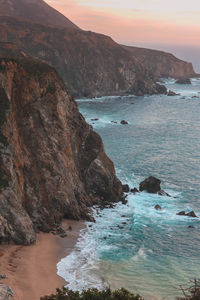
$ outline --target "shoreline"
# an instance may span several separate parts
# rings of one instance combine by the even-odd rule
[[[84,228],[85,226],[83,221],[64,220],[62,224],[63,229],[67,231],[67,238],[61,238],[60,236],[49,233],[41,233],[37,234],[37,239],[35,244],[30,246],[6,245],[0,245],[0,274],[5,274],[8,278],[0,281],[0,282],[10,286],[14,292],[13,300],[38,300],[42,296],[49,295],[56,292],[56,288],[60,288],[66,284],[65,280],[58,275],[57,274],[57,263],[63,258],[71,253],[77,241],[80,234],[80,230]],[[72,231],[67,230],[70,225],[72,227]]]

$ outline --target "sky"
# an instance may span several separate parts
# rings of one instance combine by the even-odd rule
[[[128,45],[133,45],[145,47],[155,48],[163,50],[172,51],[181,58],[189,57],[190,61],[195,60],[195,65],[200,69],[200,62],[197,61],[200,54],[200,0],[99,0],[44,0],[50,5],[57,9],[77,25],[83,29],[102,33],[111,36],[116,41]]]

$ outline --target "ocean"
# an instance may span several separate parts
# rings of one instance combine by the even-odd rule
[[[86,222],[87,228],[81,231],[81,235],[72,253],[57,264],[58,274],[64,278],[69,283],[68,287],[75,290],[79,290],[90,287],[102,288],[109,286],[113,289],[124,287],[135,293],[139,293],[147,299],[172,299],[181,294],[179,286],[195,278],[200,278],[200,219],[181,216],[175,214],[183,210],[187,212],[194,210],[200,217],[200,80],[192,78],[192,85],[176,85],[174,79],[165,79],[165,86],[181,95],[172,97],[164,95],[158,95],[139,97],[134,96],[116,97],[106,97],[94,99],[81,99],[77,101],[81,112],[86,119],[101,136],[104,143],[106,152],[114,162],[117,174],[122,182],[138,188],[141,181],[151,175],[159,178],[162,182],[162,188],[173,197],[155,195],[144,192],[136,194],[128,194],[128,205],[119,204],[112,209],[99,210],[94,208],[96,223]],[[157,203],[163,208],[160,212],[153,208]],[[129,125],[120,125],[121,120],[127,120]],[[98,121],[92,121],[96,117]]]

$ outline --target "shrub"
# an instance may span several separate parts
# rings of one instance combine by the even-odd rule
[[[40,300],[140,300],[144,299],[139,296],[140,295],[135,295],[123,288],[115,291],[111,291],[110,288],[105,289],[107,290],[100,291],[96,289],[90,289],[81,291],[83,292],[74,291],[67,289],[63,287],[62,289],[57,289],[57,290],[56,294],[48,296],[41,297]]]

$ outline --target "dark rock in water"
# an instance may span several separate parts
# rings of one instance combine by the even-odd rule
[[[127,225],[127,222],[122,222],[122,225]]]
[[[170,90],[169,90],[167,95],[170,96],[176,96],[181,94],[178,94]]]
[[[126,205],[128,202],[125,197],[121,200],[122,204]]]
[[[184,212],[186,211],[182,211],[178,213],[177,214],[177,215],[184,216],[193,217],[194,218],[198,218],[194,211],[192,211],[188,213]]]
[[[132,191],[130,192],[134,194],[139,192],[140,191],[136,188],[134,188],[129,191]]]
[[[197,218],[197,216],[194,211],[192,211],[188,213],[187,212],[186,216],[191,217]]]
[[[162,210],[161,206],[157,204],[157,206],[156,204],[154,208],[157,210]]]
[[[195,95],[196,96],[192,96],[193,99],[199,99],[199,97]]]
[[[111,123],[117,124],[117,122],[115,121],[111,121]]]
[[[179,84],[191,84],[191,82],[190,78],[181,78],[175,81],[177,82],[174,83]]]
[[[168,193],[163,190],[161,190],[157,193],[162,196],[166,196],[171,197]]]
[[[128,184],[124,184],[123,186],[122,184],[122,188],[123,192],[127,193],[131,190],[130,189]]]
[[[181,211],[176,214],[176,215],[185,216],[186,215],[185,211]]]
[[[127,216],[125,215],[120,216],[123,217],[123,218]]]
[[[122,125],[127,125],[129,123],[127,121],[123,120],[120,122]]]
[[[162,94],[167,94],[167,90],[165,86],[163,85],[161,85],[157,84],[157,91]]]
[[[192,229],[190,228],[195,228],[195,227],[191,225],[187,227],[189,228]]]
[[[94,119],[91,119],[91,121],[98,121],[100,119],[96,118],[92,118]]]
[[[65,232],[59,235],[61,236],[59,237],[63,238],[67,237],[67,233]]]
[[[139,188],[140,191],[147,191],[149,193],[157,193],[161,191],[161,190],[160,186],[161,182],[160,180],[152,176],[151,176],[147,178],[142,182],[140,183]]]

